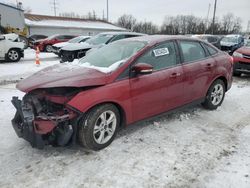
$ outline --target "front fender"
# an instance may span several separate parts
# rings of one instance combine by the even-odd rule
[[[128,80],[124,80],[122,81],[118,81],[111,84],[106,85],[92,89],[80,92],[66,104],[78,110],[83,113],[87,112],[89,110],[95,106],[100,104],[107,103],[113,103],[119,106],[124,111],[126,118],[128,124],[132,121],[131,106],[130,95],[129,82]]]

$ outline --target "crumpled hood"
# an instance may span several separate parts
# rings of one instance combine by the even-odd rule
[[[69,51],[74,51],[79,50],[90,49],[96,47],[96,45],[91,45],[87,43],[83,42],[84,43],[73,43],[66,46],[62,48],[62,50]]]
[[[242,54],[250,55],[250,47],[245,46],[240,48],[236,51]]]
[[[105,85],[107,82],[107,74],[91,68],[82,67],[81,65],[73,65],[69,63],[65,63],[63,64],[55,65],[44,69],[23,80],[18,83],[16,87],[20,90],[24,92],[28,92],[39,88],[66,87],[75,87],[94,86],[98,86]]]

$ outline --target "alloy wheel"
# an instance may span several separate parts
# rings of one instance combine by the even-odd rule
[[[17,51],[15,50],[10,50],[8,54],[8,58],[13,61],[16,61],[19,57],[19,55]]]
[[[115,132],[117,124],[117,119],[115,113],[112,111],[105,111],[98,117],[95,123],[94,129],[93,130],[93,134],[95,142],[99,144],[104,144],[108,142],[111,139]]]
[[[224,89],[222,85],[220,84],[216,84],[213,89],[211,93],[211,103],[214,105],[218,105],[221,101],[223,99]]]

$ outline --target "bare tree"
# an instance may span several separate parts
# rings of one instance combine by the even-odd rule
[[[143,22],[136,23],[133,29],[133,31],[147,34],[155,34],[159,32],[158,26],[154,24],[151,22],[145,22],[147,21]]]
[[[122,16],[118,18],[117,25],[124,28],[131,30],[133,30],[134,25],[135,27],[136,22],[136,18],[135,18],[131,15],[127,15],[126,14],[122,15]]]

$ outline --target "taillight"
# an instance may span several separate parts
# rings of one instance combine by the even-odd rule
[[[233,64],[234,64],[234,59],[231,55],[230,57],[230,63]]]

